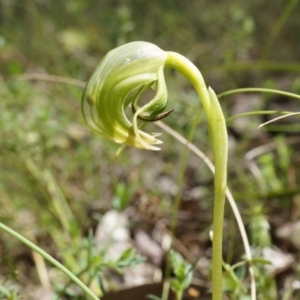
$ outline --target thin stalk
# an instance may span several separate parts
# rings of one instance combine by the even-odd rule
[[[300,95],[284,91],[280,90],[264,88],[241,88],[239,89],[235,89],[227,91],[217,95],[218,98],[224,97],[230,95],[240,93],[267,93],[283,95],[289,97],[295,98],[300,100]]]
[[[228,149],[227,134],[225,119],[216,96],[212,90],[207,88],[200,72],[189,60],[179,54],[172,52],[167,52],[166,66],[172,67],[182,73],[194,86],[200,98],[208,120],[209,136],[214,155],[215,165],[215,174],[214,179],[215,191],[215,195],[213,219],[213,246],[212,269],[212,300],[222,300],[222,249],[223,225],[225,198],[225,194],[227,183],[227,153]]]
[[[100,300],[85,284],[70,271],[51,256],[48,254],[43,250],[15,231],[0,222],[0,229],[4,230],[4,231],[18,239],[21,242],[30,248],[38,253],[45,259],[64,273],[77,285],[92,299],[96,300]]]
[[[283,115],[289,114],[292,112],[284,111],[247,111],[249,112],[242,113],[226,118],[227,124],[231,121],[238,118],[243,117],[251,116],[264,115],[280,114]]]
[[[299,116],[300,114],[299,112],[295,112],[297,113],[289,113],[289,114],[277,117],[264,123],[259,126],[258,129],[264,126],[277,121],[282,119],[285,118],[293,116]]]
[[[250,245],[241,215],[231,192],[228,187],[226,190],[226,196],[231,207],[240,231],[241,237],[243,242],[249,270],[250,277],[251,283],[251,300],[256,300],[256,289],[254,269],[252,265],[252,255]],[[205,154],[201,151],[193,144],[187,141],[186,139],[171,128],[159,120],[156,125],[164,130],[175,138],[180,142],[185,145],[204,162],[213,174],[215,172],[215,168],[213,164]],[[249,158],[250,160],[252,156],[250,154]]]
[[[176,300],[182,300],[183,295],[183,291],[178,291],[176,294]]]

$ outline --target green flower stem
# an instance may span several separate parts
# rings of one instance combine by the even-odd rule
[[[9,234],[13,236],[19,240],[21,242],[30,248],[38,253],[45,259],[59,269],[64,273],[77,285],[88,295],[89,295],[91,299],[98,300],[100,300],[84,283],[65,267],[52,257],[40,248],[18,233],[0,222],[0,228]]]
[[[200,72],[190,61],[181,55],[173,52],[167,52],[167,57],[165,65],[175,69],[182,73],[194,86],[200,98],[207,117],[210,141],[213,150],[215,165],[215,175],[214,179],[215,191],[215,196],[213,220],[213,241],[212,276],[212,282],[213,300],[222,300],[222,248],[223,226],[225,197],[227,182],[227,158],[228,146],[226,124],[223,113],[217,98],[212,89],[208,89]]]
[[[176,294],[176,300],[182,300],[183,294],[183,292],[182,291],[178,291]]]

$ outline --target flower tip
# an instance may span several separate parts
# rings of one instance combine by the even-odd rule
[[[158,151],[162,149],[156,146],[153,145],[159,145],[163,144],[163,142],[157,139],[153,139],[151,142],[147,142],[143,141],[142,142],[141,144],[143,149],[148,150]],[[154,137],[153,135],[152,137]]]
[[[152,136],[156,138],[157,137],[162,135],[162,133],[151,133]],[[163,143],[162,141],[161,143]]]
[[[160,148],[155,146],[151,146],[146,150],[159,151],[162,149]]]

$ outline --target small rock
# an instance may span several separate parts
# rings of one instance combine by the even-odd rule
[[[281,227],[276,230],[276,233],[275,233],[278,238],[284,239],[290,241],[293,245],[295,247],[298,249],[300,249],[300,221],[295,221],[297,222],[290,222]]]
[[[162,249],[148,234],[141,230],[138,230],[135,236],[135,243],[136,247],[141,253],[142,254],[149,258],[150,261],[157,266],[160,266],[162,262],[163,256],[163,251]]]
[[[263,257],[268,260],[270,261],[271,265],[267,265],[265,266],[267,273],[268,273],[274,276],[279,273],[289,268],[294,262],[295,261],[292,255],[273,248],[265,247],[263,250]]]

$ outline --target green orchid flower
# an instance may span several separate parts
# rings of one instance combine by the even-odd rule
[[[214,182],[215,186],[215,194],[213,236],[213,271],[212,280],[213,300],[222,300],[222,237],[225,194],[227,182],[227,133],[225,119],[216,95],[211,88],[207,88],[200,72],[188,59],[178,53],[165,51],[150,43],[144,42],[132,42],[119,47],[109,52],[100,63],[86,85],[82,99],[82,109],[85,120],[94,131],[103,137],[121,144],[151,150],[160,150],[156,145],[163,143],[157,139],[158,134],[149,134],[141,130],[141,126],[138,126],[138,119],[144,121],[156,121],[168,115],[172,110],[164,112],[167,105],[167,89],[163,73],[165,67],[171,67],[182,73],[194,86],[198,94],[207,117],[210,142],[214,154],[215,172]],[[138,101],[142,93],[149,88],[156,89],[156,96],[145,105],[138,107]],[[133,112],[132,123],[126,116],[125,111],[130,105]]]
[[[163,72],[164,66],[167,56],[166,52],[151,43],[141,42],[133,42],[117,48],[109,52],[100,63],[88,82],[84,91],[82,101],[82,109],[85,120],[92,129],[94,131],[103,137],[118,143],[140,148],[152,150],[161,150],[154,145],[163,143],[155,137],[160,134],[149,134],[138,129],[138,118],[145,121],[154,121],[165,117],[169,112],[163,113],[167,103],[167,90]],[[136,105],[141,94],[148,88],[156,89],[156,96],[147,104],[140,108]],[[126,116],[125,110],[130,104],[134,113],[132,124]]]

